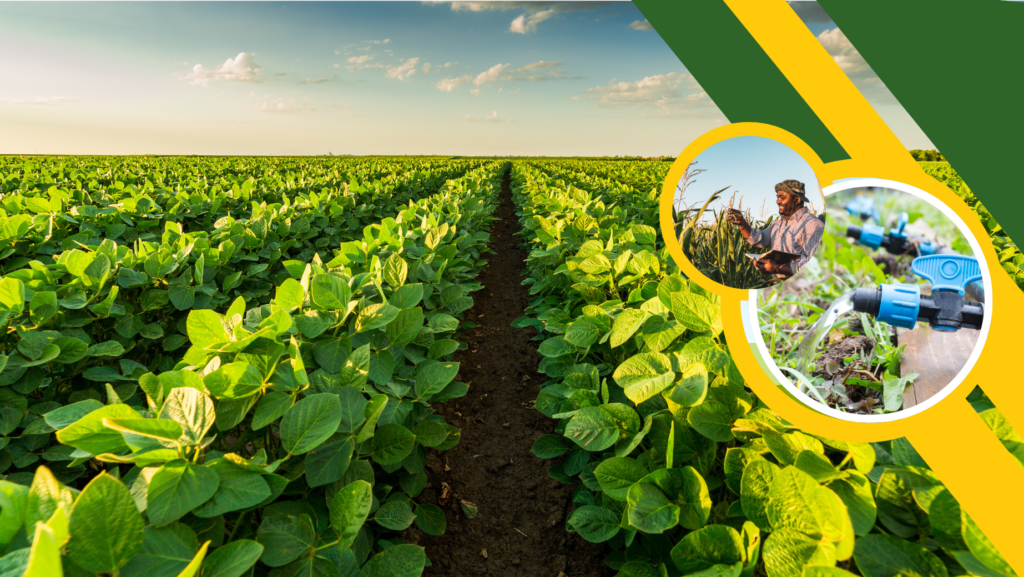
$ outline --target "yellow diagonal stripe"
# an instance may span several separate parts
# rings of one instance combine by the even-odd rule
[[[1024,572],[1024,548],[1017,547],[1017,526],[1024,513],[1024,500],[1015,495],[1024,485],[1024,468],[1008,453],[963,398],[976,384],[980,384],[1011,423],[1024,424],[1024,395],[1017,379],[1011,376],[1007,360],[1019,358],[1019,335],[1004,311],[1024,310],[1024,300],[1019,290],[1001,270],[993,270],[993,287],[989,287],[987,307],[997,302],[1004,315],[994,311],[987,347],[962,388],[928,411],[882,429],[904,433],[964,508],[1018,573]],[[851,156],[849,160],[824,165],[822,181],[856,177],[874,177],[900,181],[928,191],[961,215],[979,242],[990,265],[999,262],[984,229],[960,199],[924,173],[880,117],[784,0],[725,0],[729,7]],[[770,405],[784,417],[803,424],[828,422],[822,415],[797,415],[796,404],[779,400],[782,406]],[[836,430],[851,435],[874,436],[863,432],[863,425],[834,424]],[[766,399],[779,397],[767,377],[756,384]],[[726,323],[742,332],[738,318]],[[741,347],[731,347],[735,354],[748,357]],[[743,364],[756,366],[751,355]]]

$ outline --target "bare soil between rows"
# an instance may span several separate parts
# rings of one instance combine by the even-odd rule
[[[463,431],[459,445],[442,453],[431,451],[427,460],[428,486],[421,499],[440,505],[447,518],[447,532],[441,536],[428,536],[414,527],[407,531],[407,540],[423,545],[432,564],[423,575],[457,577],[483,576],[602,577],[615,573],[602,562],[608,550],[565,531],[566,516],[571,507],[572,487],[558,483],[546,473],[554,461],[538,459],[529,452],[536,438],[553,431],[556,423],[531,407],[546,377],[536,372],[540,359],[533,329],[512,329],[511,322],[522,315],[529,301],[528,288],[522,285],[525,254],[519,247],[518,224],[506,173],[492,231],[491,247],[495,252],[479,278],[484,288],[473,294],[474,304],[464,319],[477,325],[462,336],[469,349],[457,352],[454,360],[460,362],[459,380],[470,384],[467,396],[436,406],[438,413]],[[474,519],[467,518],[460,503],[463,499],[476,505],[478,513]]]

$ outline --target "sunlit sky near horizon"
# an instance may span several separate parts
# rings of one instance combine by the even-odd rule
[[[631,2],[115,2],[0,3],[0,114],[0,154],[461,154],[484,155],[676,155],[697,136],[727,121]],[[932,146],[832,23],[801,6],[797,12],[910,149]]]
[[[749,209],[756,220],[779,214],[776,202],[775,184],[787,180],[794,179],[804,183],[806,193],[813,209],[819,213],[824,207],[824,200],[813,170],[799,155],[787,146],[767,138],[748,136],[726,139],[710,147],[697,156],[696,168],[706,170],[696,176],[687,190],[683,202],[689,206],[696,204],[698,209],[713,192],[728,187],[717,202],[710,205],[709,209],[719,209],[729,205],[730,199],[735,195],[733,208]],[[709,222],[715,217],[709,210],[701,220]]]

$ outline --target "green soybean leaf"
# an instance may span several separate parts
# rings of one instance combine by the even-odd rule
[[[937,556],[920,545],[914,542],[883,534],[873,534],[859,538],[854,553],[854,559],[863,577],[892,577],[908,575],[915,575],[925,577],[947,577],[948,573],[945,566]]]
[[[262,545],[256,541],[243,539],[232,542],[218,548],[204,560],[202,565],[203,577],[240,577],[248,571],[259,559],[264,549]]]
[[[259,392],[263,385],[263,376],[256,366],[243,362],[233,362],[223,365],[215,371],[205,376],[203,380],[205,386],[213,396],[219,399],[240,399]]]
[[[742,474],[740,488],[741,504],[744,515],[762,531],[768,532],[773,530],[768,516],[769,496],[774,478],[779,472],[778,466],[766,460],[759,460],[747,464]]]
[[[420,503],[416,505],[415,514],[415,522],[418,528],[427,534],[436,536],[443,535],[446,529],[446,518],[444,512],[436,505],[429,503]]]
[[[128,489],[119,481],[104,472],[92,480],[82,491],[76,500],[69,521],[69,529],[72,539],[69,545],[69,556],[75,564],[85,570],[97,573],[115,571],[121,568],[138,552],[144,541],[143,520]]]
[[[600,407],[586,407],[576,412],[566,426],[564,435],[583,449],[594,452],[601,451],[613,446],[619,437],[619,428],[613,416]]]
[[[201,465],[195,465],[180,459],[163,464],[149,481],[147,492],[147,515],[154,526],[163,526],[176,521],[211,498],[217,491],[220,481],[218,474],[211,468]]]
[[[613,378],[618,385],[623,388],[627,397],[637,405],[657,395],[672,385],[675,377],[669,357],[661,353],[642,353],[630,357],[617,368],[613,374]]]
[[[615,319],[610,334],[610,347],[615,348],[627,342],[646,321],[649,317],[650,313],[637,309],[624,309]]]
[[[609,497],[618,501],[626,501],[629,488],[649,473],[639,462],[634,459],[622,457],[613,457],[603,461],[595,468],[594,475],[601,488]]]
[[[264,547],[260,560],[265,564],[271,567],[280,567],[288,564],[312,550],[312,545],[315,538],[315,531],[310,517],[304,513],[297,516],[282,514],[278,515],[265,516],[257,531],[257,541]]]
[[[317,274],[312,277],[310,283],[311,302],[315,307],[325,310],[347,310],[351,289],[343,279],[332,274]]]
[[[103,418],[103,424],[107,427],[123,433],[128,433],[130,437],[126,437],[126,441],[131,445],[130,435],[137,435],[149,438],[173,442],[177,442],[183,433],[181,425],[174,421],[166,419],[151,419],[139,418],[117,419]]]
[[[1002,574],[1012,574],[1013,570],[965,510],[961,508],[962,524],[962,537],[972,555],[991,569]]]
[[[360,571],[359,577],[419,577],[427,563],[427,558],[422,547],[409,544],[393,545],[372,557]]]
[[[178,387],[170,390],[159,414],[159,418],[172,420],[180,424],[183,430],[183,441],[193,444],[199,444],[206,433],[215,423],[216,417],[213,403],[207,395],[191,387]]]
[[[415,435],[403,426],[395,423],[391,423],[379,426],[372,439],[372,459],[380,465],[391,465],[399,463],[412,451],[415,445]]]
[[[430,361],[421,364],[416,374],[415,383],[415,391],[418,399],[428,400],[435,394],[441,391],[455,378],[459,370],[459,363]]]
[[[306,484],[312,487],[317,487],[329,484],[341,479],[350,464],[354,446],[351,438],[342,438],[326,442],[313,449],[304,456]]]
[[[150,577],[154,575],[178,575],[189,565],[198,550],[197,538],[193,530],[184,524],[175,523],[161,528],[150,526],[145,528],[143,544],[137,555],[131,559],[119,573],[124,577]]]
[[[733,440],[732,427],[732,418],[728,407],[716,401],[708,400],[690,410],[687,414],[687,422],[698,432],[708,438],[718,442],[728,442]]]
[[[408,264],[396,253],[390,256],[384,263],[382,274],[383,280],[393,287],[397,288],[402,286],[405,282],[408,272]]]
[[[710,525],[685,535],[673,548],[670,553],[673,562],[677,569],[684,574],[690,574],[709,569],[716,565],[733,565],[737,563],[742,563],[745,559],[745,548],[740,534],[732,527],[725,525]]]
[[[389,304],[378,304],[367,305],[358,315],[355,322],[355,332],[359,333],[383,327],[396,319],[401,310]]]
[[[282,444],[289,453],[295,455],[304,454],[322,443],[338,430],[342,415],[341,405],[337,395],[321,393],[309,396],[299,401],[285,413],[280,426]]]
[[[294,279],[286,279],[277,287],[274,300],[276,304],[286,311],[290,312],[295,309],[301,307],[305,298],[305,292],[300,283]]]
[[[415,519],[415,515],[410,502],[400,499],[394,499],[383,504],[374,514],[374,519],[378,524],[387,529],[399,531],[407,528],[412,525]]]
[[[547,434],[537,439],[532,446],[531,452],[536,456],[543,459],[554,458],[566,453],[570,448],[566,443],[561,435]]]
[[[620,516],[606,508],[592,505],[586,505],[574,510],[569,519],[569,523],[577,534],[592,543],[601,543],[607,541],[616,535],[620,528]]]
[[[102,423],[105,418],[117,419],[126,418],[132,419],[142,417],[135,410],[123,404],[105,406],[89,413],[57,432],[57,438],[62,444],[69,445],[93,455],[98,455],[104,453],[116,453],[127,450],[128,446],[120,432],[107,427]]]
[[[194,346],[205,348],[231,340],[221,316],[210,310],[194,310],[189,313],[186,324],[189,337]]]
[[[224,513],[246,509],[257,506],[271,495],[271,488],[260,473],[246,470],[224,459],[218,459],[204,465],[215,472],[219,478],[219,483],[216,491],[211,498],[192,510],[194,516],[206,518],[218,516]]]
[[[355,541],[360,529],[367,519],[373,502],[372,489],[371,485],[366,481],[358,480],[340,489],[331,502],[330,507],[330,521],[331,527],[340,540],[338,547],[342,550],[348,549]]]
[[[804,566],[811,565],[822,565],[833,566],[836,561],[835,547],[832,543],[817,541],[793,529],[783,528],[772,533],[766,540],[763,547],[763,557],[768,574],[772,577],[800,577]]]

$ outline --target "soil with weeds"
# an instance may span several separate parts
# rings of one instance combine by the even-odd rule
[[[553,431],[556,423],[532,408],[545,377],[536,371],[540,358],[532,329],[512,329],[511,322],[522,315],[529,301],[528,289],[521,284],[525,255],[519,248],[518,224],[506,174],[496,220],[491,229],[493,254],[479,280],[485,287],[473,294],[474,307],[467,312],[466,320],[478,325],[462,335],[469,348],[456,353],[454,360],[460,363],[459,380],[470,384],[467,396],[437,406],[438,413],[462,431],[460,443],[445,453],[430,452],[427,461],[428,486],[420,500],[440,505],[447,518],[447,532],[441,536],[428,536],[413,527],[406,532],[406,538],[425,547],[432,564],[423,574],[430,576],[465,577],[473,576],[604,577],[615,573],[602,562],[609,551],[566,531],[566,516],[571,509],[572,487],[558,483],[546,471],[555,461],[538,459],[529,452],[536,438]]]

